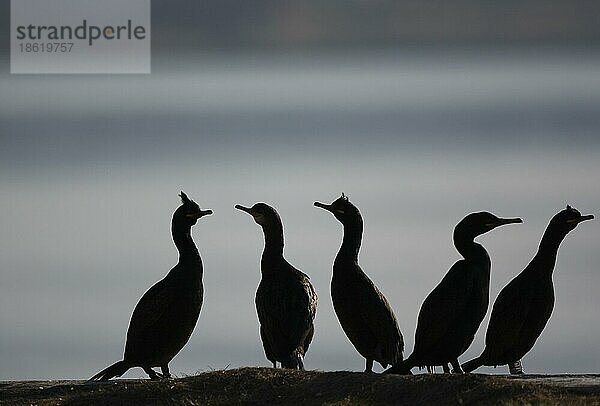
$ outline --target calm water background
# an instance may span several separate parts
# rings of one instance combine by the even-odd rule
[[[491,298],[530,261],[550,217],[569,203],[586,213],[600,214],[600,58],[576,52],[483,52],[272,54],[172,56],[168,63],[155,63],[151,76],[0,76],[0,214],[0,379],[86,378],[121,357],[130,314],[141,295],[176,263],[177,255],[170,236],[170,220],[181,189],[215,215],[202,219],[192,231],[204,262],[205,301],[195,334],[170,366],[176,374],[247,365],[268,366],[260,342],[254,303],[263,241],[260,227],[232,206],[263,201],[276,206],[284,222],[287,259],[311,277],[320,297],[314,342],[304,362],[310,370],[362,370],[365,364],[341,331],[328,294],[332,262],[341,241],[341,226],[331,215],[312,206],[314,200],[333,201],[343,190],[360,209],[366,225],[360,259],[363,268],[386,295],[395,311],[405,338],[407,356],[412,349],[416,318],[422,301],[459,257],[452,244],[452,228],[468,212],[481,210],[524,218],[525,224],[501,228],[479,238],[492,256]],[[600,362],[599,340],[600,228],[597,221],[582,224],[563,242],[555,271],[556,307],[549,324],[533,350],[524,358],[525,371],[538,373],[597,372]],[[473,345],[460,360],[465,361],[481,352],[487,317]],[[138,368],[126,376],[143,376]],[[480,371],[506,372],[501,368]]]

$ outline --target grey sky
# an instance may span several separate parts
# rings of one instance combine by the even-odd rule
[[[333,312],[329,292],[332,262],[341,241],[341,226],[328,214],[311,206],[314,200],[331,201],[344,191],[361,210],[366,224],[360,264],[387,296],[401,325],[408,353],[412,350],[415,322],[421,302],[459,256],[452,245],[452,228],[470,211],[489,210],[501,216],[521,216],[526,223],[496,230],[480,239],[492,256],[492,301],[500,289],[530,261],[550,217],[568,203],[587,213],[599,214],[600,131],[600,59],[593,50],[544,49],[498,50],[474,47],[430,50],[390,48],[368,52],[349,34],[344,41],[356,49],[286,52],[301,40],[284,40],[268,52],[240,42],[227,53],[156,53],[151,76],[18,76],[0,72],[0,247],[0,378],[86,378],[121,357],[128,320],[140,295],[174,265],[177,257],[168,225],[181,189],[215,215],[202,219],[192,232],[204,259],[206,298],[197,328],[188,345],[173,361],[172,371],[179,374],[229,366],[268,365],[261,348],[253,299],[259,279],[259,259],[263,242],[260,228],[232,206],[264,201],[277,207],[284,222],[287,260],[310,275],[319,295],[315,340],[306,358],[307,368],[363,370],[363,362],[344,335]],[[530,372],[597,372],[600,361],[597,287],[600,281],[600,229],[596,221],[582,224],[563,242],[555,274],[557,306],[548,326],[523,365]],[[166,10],[153,24],[153,36],[164,32],[166,44],[188,29],[208,41],[183,7]],[[480,353],[487,317],[474,343],[462,360]],[[590,8],[577,1],[563,18],[574,18]],[[585,41],[590,37],[574,31],[569,37]],[[266,4],[261,15],[277,21]],[[557,1],[545,11],[554,13],[562,7]],[[526,2],[530,15],[537,2]],[[380,2],[383,11],[392,3]],[[143,375],[135,369],[128,376]]]

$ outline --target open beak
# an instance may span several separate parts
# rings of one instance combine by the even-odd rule
[[[523,223],[523,220],[520,218],[499,218],[498,221],[492,226],[496,227],[509,224]]]
[[[575,219],[570,220],[566,221],[569,223],[573,223],[578,224],[581,222],[594,219],[594,215],[590,215],[583,215]]]
[[[318,202],[314,202],[314,206],[324,209],[328,211],[332,212],[332,210],[331,205],[329,205],[322,203]]]
[[[252,212],[251,208],[246,207],[238,204],[234,206],[236,210],[237,209],[243,211],[253,216],[254,216],[253,212]]]

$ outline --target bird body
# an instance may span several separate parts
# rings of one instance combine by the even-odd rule
[[[531,350],[548,322],[554,308],[555,298],[552,276],[560,244],[565,237],[579,222],[592,219],[593,215],[583,216],[576,210],[569,207],[558,213],[551,221],[544,234],[537,253],[527,267],[501,290],[494,304],[486,335],[486,345],[482,355],[462,365],[465,371],[469,372],[483,365],[493,366],[502,365],[509,365],[511,373],[522,373],[521,358]]]
[[[334,309],[343,330],[350,341],[356,349],[366,360],[366,372],[372,372],[373,360],[385,367],[399,363],[403,359],[404,342],[394,313],[385,297],[361,268],[358,263],[358,255],[361,243],[363,227],[362,218],[359,211],[343,194],[339,199],[328,205],[316,201],[315,206],[323,208],[333,213],[336,218],[341,221],[344,226],[344,235],[341,247],[334,261],[331,285],[331,293]]]
[[[134,309],[129,325],[123,360],[108,367],[92,377],[89,381],[105,381],[113,377],[121,375],[129,369],[137,366],[142,367],[152,380],[161,377],[151,368],[160,367],[165,378],[170,376],[168,364],[185,345],[189,339],[198,320],[203,300],[203,266],[202,261],[191,235],[191,228],[199,218],[213,212],[209,210],[202,210],[182,192],[181,196],[183,204],[174,213],[172,223],[172,235],[179,254],[179,261],[162,280],[153,285],[142,297]]]
[[[555,301],[554,288],[551,277],[540,277],[534,274],[534,272],[524,272],[511,281],[500,293],[493,307],[488,330],[486,334],[486,349],[483,355],[483,359],[493,360],[494,366],[501,365],[507,365],[520,360],[525,354],[531,350],[549,320],[553,310]]]
[[[284,368],[302,369],[300,364],[312,340],[314,332],[313,320],[315,316],[317,297],[308,276],[291,266],[287,261],[283,260],[279,267],[268,273],[263,275],[257,290],[255,300],[260,325],[261,335],[266,356],[273,363],[279,361]]]
[[[179,266],[172,269],[166,277],[148,290],[139,301],[132,315],[127,335],[127,341],[124,358],[134,363],[145,363],[151,367],[165,365],[180,351],[190,338],[199,316],[203,300],[202,269],[202,264],[200,260],[193,266],[189,265],[186,270],[181,270]]]
[[[283,226],[279,216],[274,208],[263,203],[257,203],[252,208],[236,205],[235,207],[250,214],[263,229],[265,244],[261,260],[261,279],[256,294],[255,301],[260,327],[260,334],[266,356],[275,368],[277,361],[285,368],[304,369],[303,358],[307,351],[314,335],[314,318],[316,314],[317,296],[308,276],[291,265],[283,256]]]
[[[392,373],[407,374],[414,366],[433,368],[441,364],[446,371],[448,363],[452,364],[455,372],[462,372],[458,359],[469,347],[487,311],[489,300],[489,290],[491,263],[488,253],[483,246],[473,241],[475,237],[501,225],[520,222],[520,219],[501,219],[490,213],[481,212],[468,215],[456,227],[454,233],[454,242],[457,249],[464,259],[460,260],[453,265],[441,281],[426,298],[422,305],[419,313],[413,352],[404,362],[391,368],[385,372]]]
[[[479,326],[485,316],[489,302],[490,261],[486,251],[481,247],[480,257],[476,260],[469,262],[462,260],[454,264],[439,284],[426,298],[420,310],[415,338],[415,346],[411,357],[417,362],[416,366],[423,367],[441,365],[453,362],[460,354],[464,353],[473,340]]]
[[[358,267],[354,270],[348,270],[341,264],[335,267],[331,283],[331,292],[334,309],[343,330],[358,352],[372,365],[372,360],[379,362],[384,368],[397,363],[402,360],[403,348],[403,339],[399,329],[397,321],[385,297],[363,271]]]

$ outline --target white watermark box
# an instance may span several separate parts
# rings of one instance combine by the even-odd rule
[[[43,74],[48,73],[88,73],[92,74],[121,73],[151,73],[150,24],[150,0],[11,0],[11,73]]]

